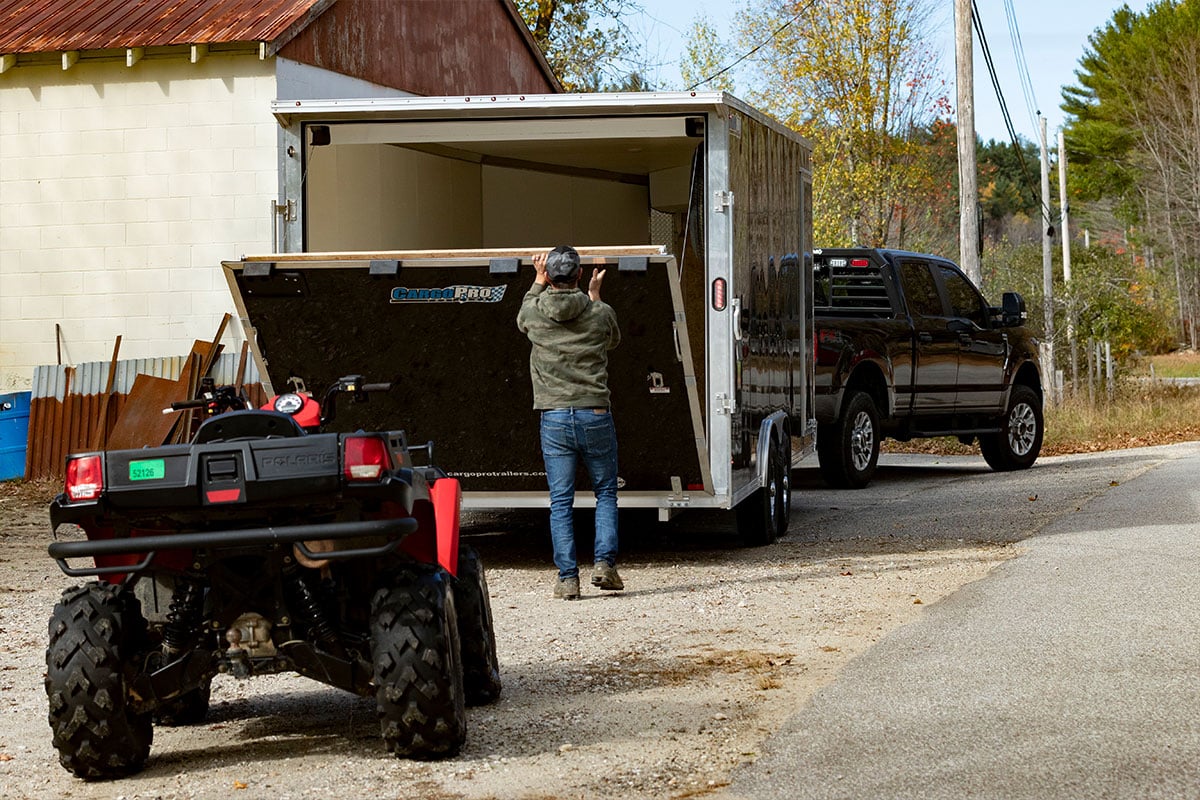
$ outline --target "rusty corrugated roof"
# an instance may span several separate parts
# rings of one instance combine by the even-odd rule
[[[330,6],[335,0],[0,0],[0,53],[9,54],[193,44],[213,44],[255,41],[275,42],[279,47]]]

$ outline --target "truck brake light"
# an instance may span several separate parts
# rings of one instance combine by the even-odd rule
[[[104,490],[104,483],[101,459],[100,455],[90,455],[68,459],[66,467],[65,492],[71,501],[77,501],[96,500]]]
[[[391,461],[384,438],[374,436],[349,436],[344,439],[343,450],[344,478],[349,481],[359,482],[366,481],[379,481],[385,469],[390,469]]]
[[[870,266],[870,262],[869,259],[863,258],[855,258],[850,261],[852,267],[862,268]]]

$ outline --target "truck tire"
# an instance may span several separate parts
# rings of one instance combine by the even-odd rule
[[[49,643],[46,654],[47,672],[44,682],[49,702],[49,721],[61,765],[79,777],[88,780],[117,778],[141,771],[148,756],[154,732],[150,713],[138,713],[129,705],[129,691],[140,652],[146,645],[146,622],[134,595],[122,587],[96,582],[67,589],[54,609],[49,624]]]
[[[736,507],[737,529],[745,545],[754,547],[770,544],[785,533],[789,524],[791,496],[790,485],[790,459],[784,458],[782,446],[773,444],[768,450],[768,462],[766,467],[767,485],[759,488]]]
[[[465,703],[469,706],[487,705],[499,698],[502,689],[488,588],[481,559],[473,548],[460,546],[455,591],[461,649]]]
[[[372,601],[371,640],[377,708],[382,736],[389,751],[398,756],[426,760],[455,756],[467,738],[461,655],[454,596],[447,572],[431,570],[411,570],[397,575],[389,585],[377,591]]]
[[[1015,385],[1011,388],[1009,407],[1003,421],[1002,431],[997,433],[980,436],[980,449],[984,459],[994,471],[1010,471],[1029,468],[1037,460],[1043,440],[1044,428],[1042,405],[1036,392],[1026,385]]]
[[[153,723],[168,727],[194,725],[203,722],[208,712],[211,693],[211,679],[207,679],[203,685],[160,704],[153,714]]]
[[[863,391],[851,390],[846,395],[842,413],[835,423],[819,425],[817,433],[818,462],[821,474],[826,483],[835,488],[859,489],[865,487],[870,481],[876,469],[880,450],[879,415],[871,396]]]

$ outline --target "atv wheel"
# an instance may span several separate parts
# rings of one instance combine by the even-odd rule
[[[169,727],[176,726],[194,725],[203,722],[208,713],[211,690],[211,678],[201,686],[184,693],[160,705],[154,714],[154,723]]]
[[[44,683],[49,702],[49,721],[61,765],[81,778],[90,780],[123,777],[142,770],[154,736],[150,713],[137,713],[130,707],[128,690],[146,640],[146,623],[135,597],[124,588],[102,583],[91,583],[66,590],[53,612],[49,625],[49,644],[46,654],[47,672]]]
[[[399,574],[389,587],[377,590],[372,602],[371,631],[377,706],[382,734],[388,750],[403,758],[434,759],[457,755],[466,738],[466,721],[460,644],[451,578],[444,571],[413,571]]]
[[[464,677],[465,702],[469,706],[484,705],[496,701],[502,690],[488,589],[481,559],[473,548],[462,546],[459,552],[455,593]]]

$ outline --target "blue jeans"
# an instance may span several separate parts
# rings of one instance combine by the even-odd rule
[[[578,576],[573,519],[573,510],[577,464],[581,459],[590,477],[596,499],[594,561],[615,565],[618,546],[617,515],[617,440],[611,412],[585,408],[542,411],[540,424],[541,444],[546,469],[551,504],[550,525],[555,564],[558,569],[560,579]]]

